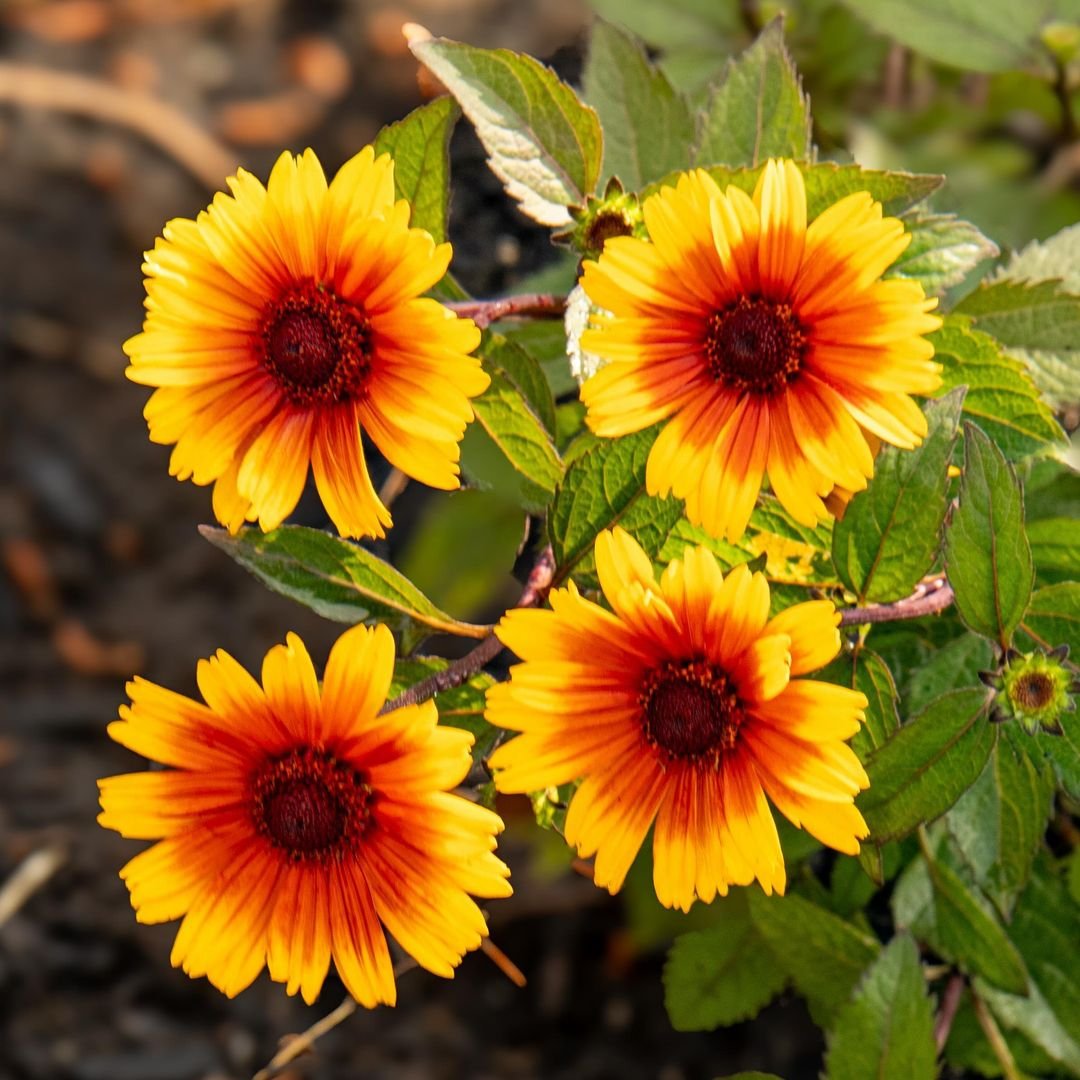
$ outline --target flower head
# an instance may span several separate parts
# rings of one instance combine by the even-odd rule
[[[344,165],[329,185],[314,153],[280,156],[266,187],[243,169],[229,181],[232,196],[220,193],[196,221],[173,219],[145,258],[147,315],[142,332],[126,342],[130,380],[157,388],[145,409],[152,441],[174,445],[169,471],[180,479],[214,485],[213,504],[217,518],[235,532],[246,519],[272,530],[294,510],[310,468],[328,514],[343,536],[382,536],[391,519],[369,479],[361,438],[362,429],[390,462],[415,479],[444,490],[458,487],[459,440],[473,415],[469,399],[485,390],[489,380],[471,353],[481,340],[476,325],[421,295],[441,279],[451,258],[450,244],[437,245],[426,231],[409,228],[410,204],[394,200],[393,162],[367,147]]]
[[[504,616],[495,633],[525,661],[511,669],[511,680],[488,690],[487,716],[492,723],[523,733],[498,749],[490,759],[499,791],[526,792],[583,779],[568,808],[564,835],[584,857],[596,853],[595,881],[613,892],[618,890],[653,821],[654,884],[661,903],[684,909],[756,878],[767,892],[785,889],[784,861],[767,796],[784,815],[836,850],[855,854],[868,830],[852,799],[869,782],[854,752],[843,742],[857,731],[867,702],[863,694],[824,682],[793,678],[826,664],[839,652],[838,615],[830,601],[797,604],[769,620],[769,589],[765,577],[740,565],[724,576],[707,548],[689,548],[656,579],[648,557],[630,535],[618,528],[597,537],[597,569],[611,612],[582,597],[573,585],[550,594],[551,610],[515,610]]]
[[[1061,714],[1075,710],[1075,703],[1071,695],[1080,689],[1075,673],[1065,667],[1070,650],[1066,644],[1048,652],[1037,650],[1024,655],[1013,649],[1006,650],[999,672],[980,672],[980,678],[995,690],[991,718],[998,722],[1015,719],[1030,736],[1036,734],[1040,729],[1055,735],[1062,735]]]
[[[598,261],[586,263],[582,284],[594,304],[607,311],[582,338],[581,347],[610,361],[581,389],[591,428],[601,436],[617,437],[669,420],[650,452],[647,468],[648,491],[685,498],[688,517],[714,535],[736,540],[746,526],[766,472],[776,495],[796,520],[811,526],[830,513],[824,500],[836,486],[851,492],[863,489],[874,470],[868,434],[900,447],[913,448],[927,432],[925,417],[908,394],[933,392],[941,381],[926,334],[941,325],[918,282],[878,279],[910,242],[900,220],[882,217],[882,208],[866,191],[842,198],[808,225],[804,181],[793,161],[768,162],[751,197],[733,186],[723,193],[708,173],[697,169],[645,201],[643,211],[651,242],[629,237],[609,239]]]
[[[100,823],[130,838],[160,840],[121,869],[140,922],[153,923],[182,918],[171,960],[193,977],[204,976],[229,997],[246,988],[267,965],[271,978],[312,1003],[322,987],[332,957],[349,992],[364,1006],[395,1002],[395,985],[384,929],[426,969],[446,977],[487,931],[483,915],[468,894],[485,897],[509,896],[508,871],[493,851],[502,822],[495,814],[447,791],[463,780],[470,767],[471,733],[437,725],[437,710],[431,701],[379,715],[392,679],[395,646],[388,629],[358,626],[344,633],[331,650],[321,690],[310,657],[295,634],[266,654],[260,685],[223,650],[197,666],[202,704],[138,678],[127,686],[131,700],[108,730],[116,742],[173,768],[102,779]]]

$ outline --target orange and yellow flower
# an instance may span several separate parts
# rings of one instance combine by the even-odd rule
[[[724,193],[706,172],[696,169],[645,201],[643,212],[650,242],[627,236],[608,240],[598,261],[586,263],[581,283],[592,302],[605,311],[582,337],[581,348],[610,361],[581,388],[589,425],[599,436],[618,437],[667,420],[648,457],[647,491],[684,498],[688,517],[714,535],[736,540],[745,529],[766,472],[773,491],[796,520],[811,526],[829,514],[825,499],[835,488],[860,491],[874,473],[869,435],[904,449],[918,446],[928,427],[911,394],[931,394],[941,383],[932,345],[922,336],[941,325],[918,282],[880,278],[911,240],[899,219],[882,217],[882,206],[864,191],[841,199],[808,224],[804,178],[792,161],[769,161],[751,197],[732,185]]]
[[[223,650],[197,666],[198,683],[205,705],[138,678],[127,686],[131,700],[108,730],[117,743],[174,768],[102,779],[100,823],[130,838],[160,840],[122,869],[139,922],[153,923],[182,918],[171,961],[193,977],[203,976],[230,997],[245,989],[267,965],[271,978],[313,1003],[333,961],[348,991],[364,1006],[395,1003],[396,989],[384,928],[426,969],[450,977],[466,951],[478,947],[487,931],[483,915],[471,897],[509,896],[508,870],[493,852],[502,821],[493,813],[447,791],[463,780],[471,766],[471,733],[437,725],[437,709],[431,700],[380,715],[393,674],[395,644],[387,628],[358,626],[342,634],[330,653],[321,690],[310,657],[295,634],[268,652],[262,668],[262,686]]]
[[[153,442],[174,444],[169,471],[179,479],[214,485],[213,512],[232,531],[255,519],[265,531],[278,526],[296,506],[310,469],[327,512],[342,536],[382,536],[392,520],[370,481],[360,431],[402,472],[438,489],[459,486],[459,442],[473,414],[470,402],[490,381],[471,353],[481,340],[477,326],[422,294],[443,278],[452,248],[409,226],[410,204],[394,198],[393,161],[367,147],[342,167],[329,185],[314,152],[281,155],[265,187],[243,169],[228,181],[233,195],[219,194],[197,220],[172,219],[145,259],[147,316],[142,332],[126,342],[130,380],[157,388],[144,410]]]
[[[511,678],[488,691],[487,716],[492,723],[522,733],[495,751],[490,760],[500,792],[526,792],[583,780],[571,799],[565,822],[565,838],[585,857],[595,854],[595,881],[617,892],[653,821],[654,884],[661,903],[683,909],[757,879],[767,893],[785,890],[785,865],[768,797],[780,812],[828,846],[855,855],[868,829],[852,800],[869,780],[846,740],[858,730],[868,700],[859,692],[821,681],[794,678],[827,664],[839,651],[838,614],[828,600],[798,604],[769,619],[770,590],[764,576],[739,565],[724,576],[707,548],[689,548],[657,578],[645,553],[631,536],[618,528],[597,537],[597,569],[611,612],[582,597],[573,584],[550,595],[551,609],[507,612],[495,633],[525,661],[511,669]]]

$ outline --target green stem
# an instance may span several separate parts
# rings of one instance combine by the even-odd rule
[[[1005,1080],[1024,1080],[1023,1075],[1018,1068],[1006,1041],[985,1003],[972,989],[971,993],[973,1008],[977,1019],[994,1055],[1001,1067]]]

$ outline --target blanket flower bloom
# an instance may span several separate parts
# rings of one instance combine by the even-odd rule
[[[169,471],[179,479],[214,485],[213,510],[219,521],[235,533],[246,519],[273,530],[295,509],[311,467],[320,496],[339,533],[349,537],[383,536],[392,519],[373,488],[365,462],[361,429],[392,464],[411,477],[442,490],[459,487],[459,442],[473,415],[470,399],[486,389],[489,379],[471,353],[481,340],[477,326],[422,294],[443,278],[451,257],[450,244],[437,244],[425,230],[409,228],[410,205],[394,198],[393,161],[366,146],[328,182],[313,151],[279,157],[266,187],[243,169],[229,180],[232,196],[220,192],[196,220],[172,219],[145,258],[147,315],[142,332],[125,343],[130,380],[156,388],[145,409],[152,442],[174,444]]]
[[[527,792],[584,778],[571,799],[565,822],[565,838],[585,857],[595,854],[594,879],[612,892],[618,891],[653,821],[654,888],[662,904],[683,909],[757,879],[768,894],[786,888],[785,865],[768,798],[793,823],[840,852],[855,854],[868,830],[852,799],[869,781],[853,750],[843,742],[857,731],[868,701],[861,693],[829,683],[792,678],[826,665],[839,651],[838,614],[828,600],[798,604],[769,619],[770,590],[764,576],[739,565],[724,576],[707,548],[689,548],[656,579],[646,554],[631,536],[618,528],[596,539],[597,571],[611,612],[582,597],[573,584],[550,595],[551,610],[514,610],[504,616],[495,633],[525,661],[511,669],[511,679],[488,690],[487,717],[493,724],[523,733],[498,749],[489,760],[500,792]]]
[[[321,689],[305,645],[292,633],[265,656],[261,685],[224,651],[198,664],[197,677],[205,705],[138,678],[127,686],[132,702],[108,728],[116,742],[173,768],[102,779],[100,824],[130,838],[160,840],[121,869],[140,923],[182,919],[171,961],[193,977],[204,976],[230,998],[245,988],[268,966],[270,977],[311,1004],[320,992],[332,957],[345,987],[362,1005],[395,1004],[396,987],[383,926],[424,968],[446,977],[487,932],[484,916],[470,896],[509,896],[508,870],[493,852],[502,819],[448,790],[464,779],[471,765],[471,733],[439,725],[432,700],[379,715],[392,679],[395,645],[388,629],[358,626],[341,635],[330,653]]]
[[[581,283],[594,304],[606,311],[582,337],[581,348],[610,361],[581,388],[589,425],[599,436],[619,437],[667,420],[648,456],[646,481],[649,493],[684,498],[688,517],[714,535],[736,540],[744,531],[766,472],[774,493],[797,521],[812,526],[831,512],[825,498],[835,489],[863,490],[874,469],[868,434],[900,448],[915,448],[927,431],[925,418],[909,394],[930,394],[941,385],[933,347],[923,336],[941,325],[918,282],[880,278],[911,240],[899,219],[882,217],[882,206],[865,191],[840,199],[808,225],[804,178],[792,161],[769,161],[751,197],[732,185],[724,193],[704,170],[694,170],[646,200],[642,212],[652,242],[625,236],[608,240],[598,261],[586,263]]]

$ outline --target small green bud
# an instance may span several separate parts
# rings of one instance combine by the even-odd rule
[[[1003,666],[995,673],[979,673],[981,680],[996,690],[993,705],[992,719],[1000,721],[1015,719],[1027,733],[1032,735],[1042,730],[1052,734],[1061,734],[1060,717],[1062,713],[1071,711],[1076,707],[1070,695],[1075,689],[1074,674],[1064,666],[1068,655],[1068,646],[1062,646],[1048,653],[1037,650],[1023,655],[1011,649],[1005,653]]]
[[[625,192],[617,178],[613,177],[609,182],[602,197],[588,196],[585,207],[571,207],[570,212],[575,224],[553,236],[554,241],[571,244],[584,258],[593,259],[599,257],[607,240],[619,236],[645,236],[644,223],[639,202],[635,194]]]

